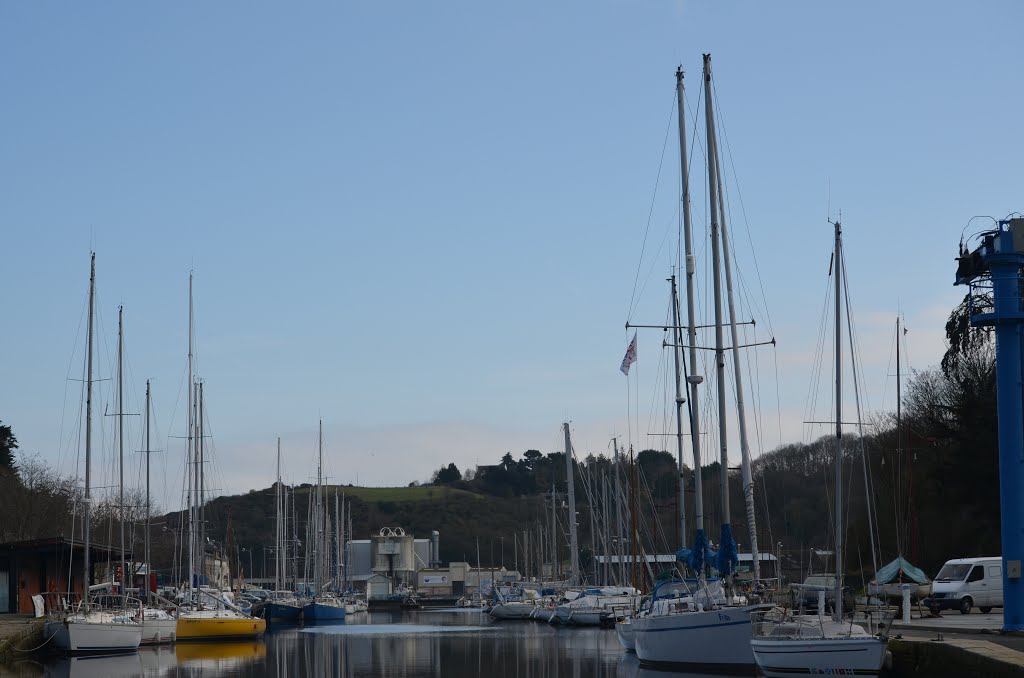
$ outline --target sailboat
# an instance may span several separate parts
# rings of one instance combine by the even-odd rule
[[[630,622],[631,629],[618,629],[625,646],[632,644],[642,665],[659,667],[736,673],[751,672],[755,662],[750,648],[751,616],[773,606],[755,603],[734,593],[733,578],[738,559],[736,543],[732,533],[729,507],[724,322],[722,291],[723,261],[731,335],[735,390],[742,460],[742,474],[755,584],[760,579],[742,376],[729,247],[711,91],[711,54],[705,54],[703,70],[708,158],[715,323],[715,351],[722,492],[722,513],[721,538],[718,552],[711,551],[704,530],[697,386],[703,379],[695,374],[685,377],[690,387],[690,417],[695,473],[696,525],[694,547],[677,551],[677,559],[685,561],[697,574],[697,582],[673,580],[658,584],[647,607]],[[693,285],[694,268],[689,206],[688,165],[686,157],[683,74],[680,68],[676,73],[683,190],[683,211],[687,268],[689,365],[696,368],[696,327]],[[682,465],[682,406],[684,402],[678,355],[684,344],[674,275],[672,283],[676,377],[677,431],[680,461]],[[722,578],[713,581],[705,577],[705,564],[713,559]],[[680,505],[685,496],[680,487]]]
[[[285,512],[284,493],[281,476],[281,451],[280,438],[277,440],[277,461],[276,506],[275,577],[275,591],[264,607],[263,618],[271,622],[290,622],[295,623],[301,620],[303,606],[294,595],[284,591],[284,580],[282,566],[285,552],[284,543],[286,530],[284,526]]]
[[[266,629],[266,620],[252,617],[230,603],[220,591],[203,585],[205,573],[205,542],[203,525],[204,483],[203,384],[196,381],[193,366],[194,323],[192,293],[192,275],[189,284],[188,390],[188,418],[186,478],[188,502],[189,542],[188,548],[189,564],[186,586],[186,603],[179,608],[176,630],[177,641],[218,640],[233,638],[253,638],[262,635]]]
[[[319,426],[318,469],[316,492],[313,502],[313,568],[314,584],[313,599],[302,608],[302,618],[304,622],[335,622],[344,620],[346,613],[345,603],[337,597],[325,592],[324,574],[327,569],[326,564],[329,560],[329,551],[327,547],[329,531],[326,526],[327,516],[322,473],[323,451],[322,419]]]
[[[882,598],[888,602],[897,602],[902,605],[903,590],[908,590],[912,599],[920,600],[931,595],[932,583],[926,574],[903,557],[903,551],[899,548],[899,556],[878,570],[875,577],[868,585],[868,593]],[[901,460],[902,454],[901,379],[901,352],[900,348],[902,336],[900,318],[896,318],[896,436],[897,458]],[[900,524],[900,508],[897,504],[896,519]],[[898,546],[902,546],[905,542],[897,538]],[[912,470],[908,466],[908,479]],[[869,497],[869,511],[871,505]]]
[[[50,616],[44,627],[44,635],[57,649],[72,653],[134,651],[142,641],[143,627],[140,621],[140,608],[136,604],[130,607],[122,589],[118,597],[107,597],[115,602],[115,606],[105,607],[94,604],[89,598],[91,579],[90,550],[92,422],[93,346],[93,328],[95,293],[95,254],[91,254],[87,351],[86,399],[84,523],[84,556],[82,598],[78,601],[73,593],[51,595]]]
[[[150,545],[150,521],[149,508],[150,504],[149,465],[150,384],[147,379],[146,394],[146,512],[145,557],[147,572],[145,587],[145,598],[141,614],[143,630],[141,644],[150,645],[174,642],[176,637],[177,617],[166,609],[152,606],[152,595],[149,589]],[[123,307],[119,307],[118,318],[118,367],[117,371],[118,389],[118,434],[120,483],[121,563],[122,578],[120,584],[122,592],[128,593],[128,565],[126,561],[124,499],[124,453],[123,352]],[[165,600],[165,607],[170,607]]]
[[[821,611],[812,615],[772,611],[756,622],[751,646],[758,668],[769,678],[786,678],[790,676],[814,674],[876,676],[881,672],[886,655],[888,638],[882,631],[882,619],[867,612],[860,622],[855,621],[855,613],[848,620],[843,613],[843,513],[842,472],[843,450],[842,399],[842,318],[841,313],[843,260],[841,225],[837,220],[834,224],[835,240],[833,260],[835,269],[835,423],[836,427],[835,498],[835,589],[833,602],[834,614],[829,618]]]

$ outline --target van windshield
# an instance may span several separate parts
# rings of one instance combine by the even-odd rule
[[[934,581],[963,581],[971,566],[970,564],[956,564],[946,563],[940,570]]]

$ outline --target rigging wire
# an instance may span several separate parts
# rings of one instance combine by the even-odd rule
[[[637,298],[637,288],[648,236],[655,206],[667,146],[676,103],[675,93],[673,91],[672,103],[669,109],[669,114],[654,187],[652,194],[648,217],[645,227],[640,256],[638,263],[629,305],[627,311],[627,320],[631,320]]]

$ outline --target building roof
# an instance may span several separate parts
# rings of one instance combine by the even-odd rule
[[[0,543],[0,553],[5,552],[11,553],[18,552],[33,552],[43,554],[48,554],[63,551],[69,547],[75,550],[84,550],[84,541],[61,536],[25,540]],[[90,552],[110,554],[120,553],[120,547],[96,543],[90,543]],[[126,556],[131,557],[132,553],[130,548],[126,548]]]
[[[636,559],[640,562],[670,564],[676,562],[676,556],[673,554],[644,554]],[[767,553],[758,553],[758,560],[761,562],[773,562],[777,559],[773,554]],[[738,562],[748,562],[752,561],[752,555],[749,553],[738,553]],[[616,555],[607,556],[608,563],[617,564],[620,562],[620,557]],[[599,563],[604,564],[606,556],[597,554],[594,559]],[[630,556],[626,555],[622,557],[621,563],[628,564],[631,562]]]

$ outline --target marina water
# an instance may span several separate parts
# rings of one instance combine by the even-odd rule
[[[341,624],[310,627],[276,627],[255,641],[219,643],[185,643],[155,648],[141,648],[137,653],[106,657],[79,657],[35,656],[0,668],[0,676],[174,676],[235,677],[338,676],[346,678],[466,678],[482,676],[489,678],[551,678],[564,676],[575,678],[700,678],[702,674],[666,672],[640,668],[636,655],[624,653],[613,629],[553,627],[543,623],[495,622],[478,609],[427,610],[372,612]]]

